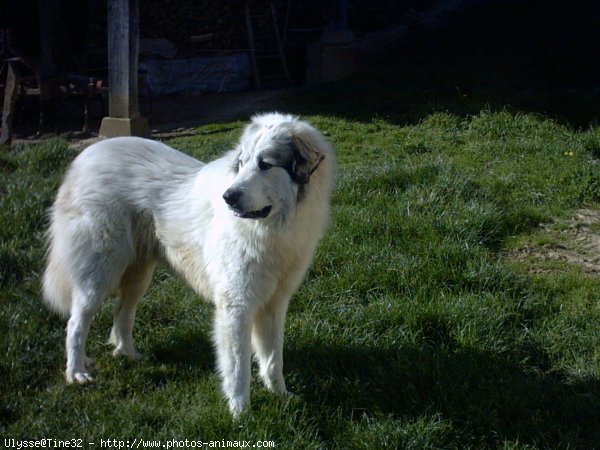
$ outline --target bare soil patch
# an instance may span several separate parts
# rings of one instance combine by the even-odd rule
[[[542,225],[540,230],[541,238],[538,244],[528,243],[508,252],[507,257],[519,260],[526,260],[534,263],[532,271],[538,273],[547,272],[551,270],[546,262],[561,262],[580,267],[584,273],[600,275],[600,210],[590,209],[580,209],[569,219],[558,219],[551,223]]]

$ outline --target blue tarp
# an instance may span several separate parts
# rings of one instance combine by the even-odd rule
[[[153,59],[140,62],[139,67],[145,75],[145,81],[153,95],[164,95],[171,94],[217,92],[243,90],[249,88],[251,73],[251,65],[247,53],[239,53],[225,56],[202,57],[179,59]]]

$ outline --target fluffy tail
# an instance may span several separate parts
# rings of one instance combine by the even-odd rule
[[[47,263],[43,278],[43,296],[48,306],[63,317],[68,317],[70,313],[71,303],[71,295],[72,285],[68,270],[69,265],[69,259],[67,247],[60,237],[61,233],[60,226],[56,223],[56,219],[54,216],[47,235],[48,242]]]

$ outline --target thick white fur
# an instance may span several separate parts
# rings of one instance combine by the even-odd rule
[[[114,353],[139,358],[133,343],[132,332],[137,304],[149,285],[156,262],[163,259],[190,284],[195,291],[215,304],[214,342],[222,388],[232,414],[237,415],[248,405],[252,353],[258,363],[260,375],[266,387],[275,393],[286,394],[286,388],[282,372],[284,322],[289,300],[303,279],[328,221],[334,166],[333,150],[317,130],[292,116],[273,113],[254,117],[245,130],[236,149],[209,164],[204,164],[161,143],[134,137],[114,138],[91,145],[73,161],[58,192],[51,214],[51,222],[48,232],[48,260],[43,282],[44,298],[53,309],[68,317],[66,344],[66,381],[81,383],[92,381],[85,345],[92,318],[105,298],[118,290],[119,296],[109,341],[114,347]],[[301,147],[304,161],[312,161],[310,180],[305,184],[295,182],[289,172],[272,161],[272,167],[258,166],[263,154],[283,154],[290,151],[290,142]],[[230,189],[243,193],[236,216],[222,196]],[[271,210],[267,218],[241,218],[239,212],[261,210],[269,205]]]

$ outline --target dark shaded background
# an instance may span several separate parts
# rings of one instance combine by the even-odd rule
[[[600,1],[487,0],[466,0],[450,13],[435,14],[451,0],[348,0],[348,25],[358,41],[376,31],[404,27],[406,31],[401,40],[372,55],[363,54],[364,60],[354,77],[322,87],[334,101],[339,99],[334,114],[353,109],[342,104],[350,93],[353,102],[366,100],[365,115],[379,114],[412,121],[415,107],[400,103],[412,102],[425,103],[427,108],[418,108],[417,115],[433,109],[446,109],[460,113],[470,113],[476,107],[508,105],[526,111],[533,111],[569,122],[578,127],[596,126],[598,115],[598,98],[600,91]],[[140,37],[169,39],[177,46],[178,56],[209,55],[248,47],[243,11],[245,2],[238,0],[140,0]],[[73,72],[103,77],[106,70],[106,1],[44,0],[55,5],[51,38],[55,69],[58,73]],[[305,82],[307,45],[319,40],[324,28],[336,21],[336,1],[292,1],[286,50],[294,84],[301,87]],[[35,0],[0,0],[0,26],[10,30],[15,48],[34,57],[40,54],[40,24],[39,3]],[[19,121],[36,120],[35,106],[20,105]],[[209,43],[198,45],[190,44],[189,36],[211,33],[213,37]],[[373,93],[369,89],[386,89],[388,101],[369,100]],[[268,2],[254,0],[249,3],[253,11],[263,11]],[[282,11],[287,4],[287,0],[277,0],[273,3]],[[395,97],[396,91],[412,93],[407,97]],[[332,103],[324,97],[323,109]],[[466,106],[460,98],[473,100]]]

